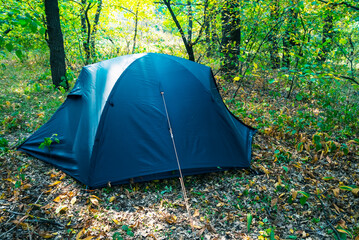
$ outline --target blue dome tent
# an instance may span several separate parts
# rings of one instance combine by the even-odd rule
[[[127,183],[131,181],[137,182],[179,176],[175,150],[177,150],[178,157],[183,175],[191,175],[236,168],[246,168],[250,166],[252,138],[256,130],[247,126],[230,113],[224,104],[218,91],[211,69],[206,66],[181,58],[162,54],[149,53],[123,56],[86,66],[82,70],[74,87],[65,101],[47,123],[42,126],[21,145],[18,149],[55,166],[91,188],[106,186],[109,182],[113,185]],[[53,141],[49,147],[38,148],[44,139],[53,137]]]

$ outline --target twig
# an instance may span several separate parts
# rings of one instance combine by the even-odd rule
[[[23,213],[13,211],[9,210],[5,210],[6,212],[11,213],[17,215],[27,216],[31,218],[33,218],[34,222],[43,222],[48,223],[59,226],[59,227],[63,228],[63,225],[52,220],[48,219],[35,216]],[[30,222],[32,221],[30,220],[26,220]]]
[[[330,226],[331,228],[334,232],[337,238],[337,239],[341,239],[339,234],[337,230],[329,220],[328,218],[328,214],[325,214],[326,222],[327,222],[327,226]],[[324,204],[324,203],[320,197],[316,194],[314,195],[317,197],[321,204],[323,208],[323,209],[327,210],[327,208]]]
[[[10,232],[17,227],[16,225],[10,229],[2,234],[0,235],[0,239],[8,233]]]
[[[38,204],[37,203],[40,199],[44,192],[43,190],[37,199],[34,204]]]

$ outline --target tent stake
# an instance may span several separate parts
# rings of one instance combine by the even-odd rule
[[[185,185],[184,184],[183,177],[179,160],[177,152],[176,146],[172,129],[171,124],[168,113],[165,99],[164,92],[161,92],[161,94],[163,102],[165,109],[167,119],[169,127],[169,130],[172,141],[173,146],[176,158],[180,176],[180,178],[179,178],[183,194],[187,211],[187,213],[189,217],[191,227],[193,228],[193,222],[191,214],[187,196],[186,191]]]

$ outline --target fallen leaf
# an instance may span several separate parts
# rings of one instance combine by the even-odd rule
[[[277,204],[278,200],[279,199],[275,198],[271,200],[271,207],[273,207]]]
[[[91,198],[95,198],[100,201],[101,201],[101,199],[95,195],[90,195]]]
[[[57,185],[62,182],[60,181],[56,181],[51,184],[47,186],[49,187],[52,187]]]
[[[68,197],[71,198],[75,196],[75,193],[72,191],[71,191],[67,193]]]
[[[77,200],[77,198],[76,197],[73,197],[70,202],[73,206],[76,202]]]
[[[153,233],[149,234],[148,233],[147,237],[151,237],[155,240],[157,240],[157,239],[154,235]]]
[[[49,232],[40,232],[39,235],[43,238],[48,239],[49,238],[53,238],[55,235]]]
[[[199,212],[198,208],[197,210],[196,208],[194,213],[193,216],[194,217],[196,217],[200,215]]]
[[[114,201],[116,198],[117,197],[113,196],[109,198],[109,201],[110,203]]]
[[[359,188],[355,188],[350,191],[356,196],[359,196]]]
[[[54,202],[59,203],[61,200],[61,195],[58,196],[53,200]]]
[[[65,213],[67,211],[68,207],[65,205],[60,205],[55,211],[56,214],[60,213],[61,214]]]
[[[33,186],[30,184],[26,184],[22,186],[21,189],[25,190],[30,188]]]
[[[80,230],[76,236],[76,240],[82,239],[81,238],[83,235],[85,231],[84,227],[81,231]]]
[[[97,206],[99,205],[99,203],[97,199],[95,198],[90,198],[91,203]]]
[[[176,223],[177,219],[178,218],[174,215],[168,215],[165,217],[165,221],[170,224],[172,224]]]
[[[115,224],[120,225],[120,222],[116,219],[112,219],[112,220]]]
[[[297,198],[297,194],[298,192],[293,190],[292,193],[292,200],[295,200]]]

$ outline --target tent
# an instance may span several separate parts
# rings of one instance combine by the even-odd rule
[[[224,104],[218,91],[211,69],[206,66],[181,58],[163,54],[147,53],[123,56],[83,67],[74,87],[65,101],[47,123],[42,126],[21,145],[18,149],[55,166],[91,188],[106,186],[110,181],[111,185],[174,177],[180,175],[175,152],[176,149],[183,175],[191,175],[237,168],[246,168],[250,166],[252,138],[256,130],[247,126],[233,115]],[[45,139],[50,140],[43,148],[38,147]]]

